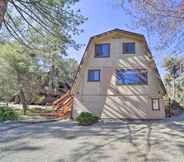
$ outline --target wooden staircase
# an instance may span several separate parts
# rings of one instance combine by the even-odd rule
[[[53,103],[54,113],[56,117],[60,117],[64,118],[71,117],[71,113],[74,100],[74,96],[72,95],[71,94],[69,90],[68,92],[55,101]]]

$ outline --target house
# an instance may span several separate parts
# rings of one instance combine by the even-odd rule
[[[160,119],[165,117],[165,106],[163,98],[166,94],[166,91],[152,56],[145,39],[143,35],[118,29],[115,29],[110,31],[91,37],[89,41],[81,62],[73,85],[71,91],[75,97],[72,114],[75,118],[81,112],[86,111],[94,113],[102,118],[111,118],[116,119],[120,118],[137,119]]]

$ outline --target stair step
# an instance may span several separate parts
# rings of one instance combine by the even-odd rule
[[[67,115],[69,113],[71,113],[72,106],[73,104],[74,98],[68,91],[67,93],[60,97],[60,98],[53,102],[53,106],[55,115],[59,117],[63,117]]]

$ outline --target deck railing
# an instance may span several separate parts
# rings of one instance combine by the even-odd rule
[[[62,96],[53,103],[53,106],[56,116],[63,117],[68,114],[71,113],[74,99],[74,96],[70,94],[70,91],[67,92],[67,93]]]

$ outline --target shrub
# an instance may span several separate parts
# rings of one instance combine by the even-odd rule
[[[91,113],[87,112],[82,112],[77,118],[76,120],[78,121],[79,125],[91,125],[97,122],[98,122],[98,120],[99,118],[95,115]]]
[[[182,108],[183,107],[179,104],[181,103],[179,103],[175,100],[173,100],[172,99],[171,104],[172,109]]]
[[[46,96],[42,96],[36,95],[34,96],[33,97],[31,103],[33,104],[40,105],[44,103],[45,97]]]
[[[15,120],[17,120],[18,116],[18,114],[11,108],[7,106],[0,106],[0,121]]]

